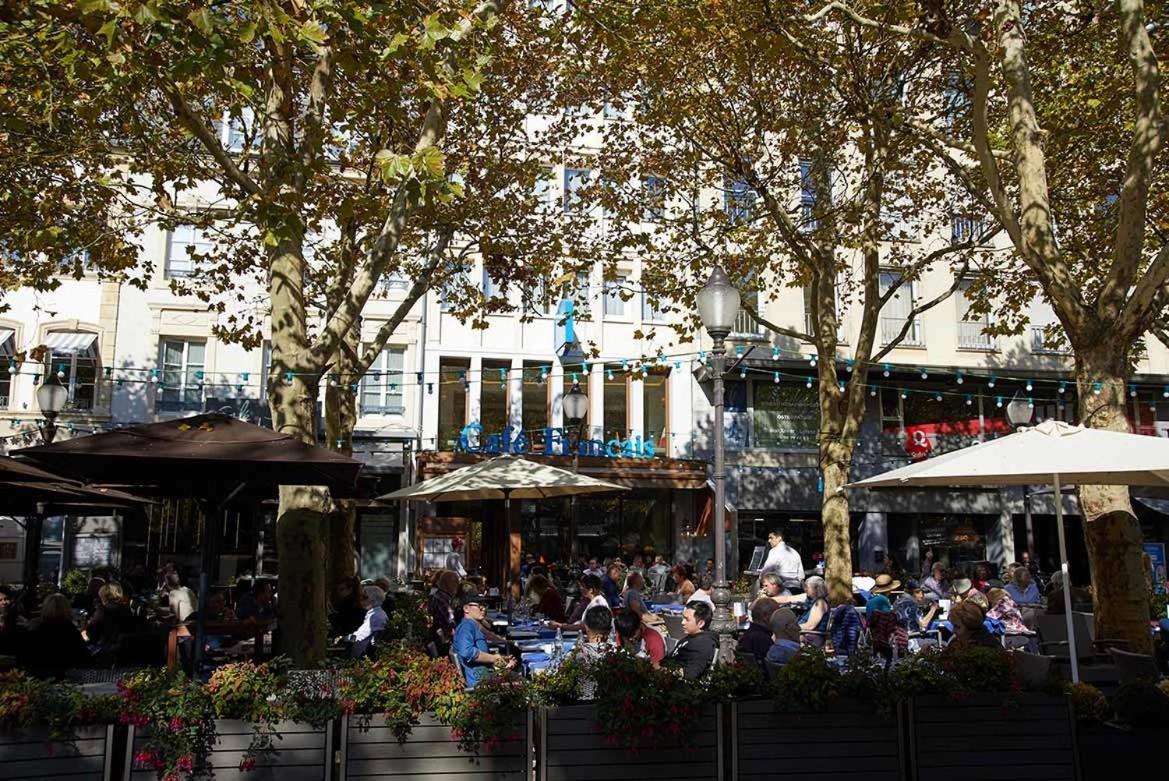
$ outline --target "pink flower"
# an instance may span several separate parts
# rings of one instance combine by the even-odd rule
[[[175,717],[169,720],[168,724],[170,731],[177,732],[182,730],[184,725],[184,720],[180,717]]]
[[[343,712],[348,715],[352,715],[356,709],[356,704],[354,700],[350,699],[343,699],[340,704]]]
[[[138,766],[142,768],[150,767],[154,761],[154,757],[152,753],[148,751],[140,751],[134,755],[133,762]]]
[[[256,765],[256,759],[249,757],[241,760],[239,768],[242,771],[250,771],[255,769]]]
[[[178,758],[176,762],[176,769],[190,772],[193,766],[193,761],[191,755],[183,755]]]

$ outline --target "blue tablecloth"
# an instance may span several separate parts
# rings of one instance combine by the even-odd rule
[[[646,602],[647,605],[651,611],[656,614],[665,612],[681,614],[685,606],[680,603],[658,603]]]
[[[554,662],[551,656],[541,651],[534,651],[521,653],[521,664],[526,675],[530,675],[533,671],[547,668],[553,665]],[[564,646],[564,653],[567,655],[572,649],[573,644],[566,642]]]

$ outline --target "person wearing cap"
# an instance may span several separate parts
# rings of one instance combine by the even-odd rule
[[[915,581],[910,580],[906,585],[905,592],[899,596],[894,604],[893,609],[899,624],[911,634],[927,630],[935,616],[938,609],[938,604],[927,600],[923,588]]]
[[[510,668],[515,666],[515,658],[490,652],[484,632],[480,623],[486,618],[486,605],[472,597],[463,603],[464,617],[456,629],[452,646],[464,675],[468,689],[474,688],[477,683],[491,674],[497,666]]]
[[[893,579],[889,574],[881,574],[876,578],[873,586],[870,590],[870,596],[866,603],[866,615],[871,615],[880,612],[891,612],[893,607],[887,595],[901,587],[901,581]]]
[[[975,588],[973,584],[969,578],[960,578],[953,581],[952,590],[953,598],[955,602],[964,602],[968,601],[974,603],[984,612],[989,609],[989,602],[985,594]]]

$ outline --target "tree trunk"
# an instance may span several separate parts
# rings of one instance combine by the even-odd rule
[[[327,445],[330,450],[352,458],[353,438],[357,420],[357,394],[353,388],[359,388],[361,374],[350,356],[356,353],[359,325],[351,330],[352,338],[347,336],[345,341],[354,352],[349,354],[343,347],[333,357],[331,374],[336,376],[336,381],[327,384],[325,396],[325,421]],[[343,577],[355,576],[357,572],[356,527],[356,505],[352,499],[334,499],[325,530],[327,582],[331,584]]]
[[[825,575],[829,591],[830,602],[834,605],[852,601],[852,575],[849,501],[846,492],[840,489],[849,481],[849,469],[854,447],[841,441],[824,439],[820,445],[820,468],[823,484],[821,515],[824,537]]]
[[[276,532],[279,564],[278,591],[278,614],[281,642],[280,652],[289,656],[297,667],[311,667],[324,662],[327,630],[323,527],[330,502],[328,490],[320,486],[300,486],[286,485],[280,487]],[[278,431],[296,436],[307,442],[314,442],[313,408],[316,396],[316,383],[294,375],[292,382],[271,383],[270,394],[274,426]]]
[[[1090,562],[1097,638],[1126,639],[1137,653],[1152,653],[1148,629],[1149,598],[1146,574],[1142,554],[1142,537],[1139,523],[1132,510],[1128,486],[1078,486],[1077,492],[1083,521],[1084,536]],[[1125,386],[1128,359],[1127,346],[1106,344],[1093,350],[1076,349],[1076,372],[1081,420],[1087,427],[1117,431],[1130,431],[1125,411]]]

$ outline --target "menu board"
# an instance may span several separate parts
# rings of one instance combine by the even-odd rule
[[[71,563],[74,568],[89,569],[115,566],[115,537],[111,535],[87,535],[74,538],[72,548]]]

